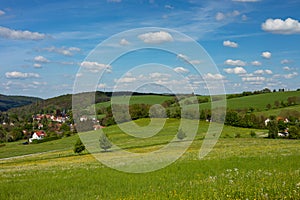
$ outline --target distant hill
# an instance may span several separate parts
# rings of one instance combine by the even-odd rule
[[[72,94],[65,94],[67,95],[63,95],[56,97],[44,100],[34,102],[28,105],[20,107],[16,107],[9,110],[10,113],[20,114],[20,113],[24,114],[45,113],[49,113],[57,111],[55,110],[67,111],[71,109],[72,109]],[[96,103],[105,102],[110,100],[110,98],[106,93],[97,91],[95,94],[95,100],[92,100],[92,102],[88,102],[89,98],[88,97],[92,94],[89,92],[77,94],[75,95],[80,97],[77,100],[79,99],[81,103],[88,104],[92,104],[96,102]]]
[[[12,108],[20,107],[23,106],[38,102],[43,100],[40,98],[33,97],[19,96],[13,96],[1,95],[0,93],[0,111],[6,111]]]

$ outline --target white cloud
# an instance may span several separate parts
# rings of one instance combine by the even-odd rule
[[[178,73],[187,73],[190,71],[188,69],[181,67],[178,67],[174,68],[174,71]]]
[[[48,59],[42,56],[36,56],[34,59],[35,62],[42,63],[47,63],[50,61]]]
[[[231,1],[238,2],[259,2],[261,0],[233,0]]]
[[[131,43],[124,38],[120,40],[119,44],[123,46],[129,45]]]
[[[251,65],[256,66],[261,66],[263,64],[261,62],[257,61],[253,61],[252,60]]]
[[[224,17],[226,17],[224,13],[220,12],[218,12],[215,17],[215,18],[217,21],[221,21],[222,20],[226,18]]]
[[[123,1],[121,0],[107,0],[107,2],[119,3]]]
[[[282,68],[285,70],[288,71],[292,70],[291,69],[291,68],[287,66],[286,66]]]
[[[115,80],[115,82],[122,83],[131,83],[136,81],[137,79],[134,77],[125,77],[121,78],[117,80]]]
[[[245,14],[243,15],[242,16],[242,20],[244,21],[248,20],[248,18]]]
[[[244,61],[238,60],[227,59],[224,63],[226,65],[234,66],[238,66],[241,67],[246,65],[246,63]]]
[[[281,64],[287,64],[291,62],[291,61],[287,59],[283,59],[282,61],[281,59]]]
[[[108,86],[106,84],[102,83],[100,83],[97,87],[100,89],[104,89]]]
[[[273,74],[273,72],[271,70],[267,69],[266,71],[265,69],[265,74]]]
[[[286,20],[278,19],[267,19],[261,26],[263,30],[269,32],[277,34],[300,34],[300,24],[298,20],[295,20],[291,18],[287,18]]]
[[[103,70],[108,71],[106,72],[111,72],[112,67],[109,65],[104,64],[96,62],[86,61],[85,61],[81,63],[80,62],[80,66],[86,69],[90,72],[95,73],[97,73]]]
[[[6,78],[18,79],[33,78],[39,78],[40,76],[39,74],[35,73],[26,73],[14,71],[12,72],[6,72],[5,74]]]
[[[190,64],[195,65],[202,63],[201,62],[200,60],[190,60],[190,59],[187,55],[181,54],[177,54],[177,58],[178,58]]]
[[[5,15],[5,12],[1,10],[0,11],[0,16]]]
[[[283,75],[284,78],[289,79],[293,78],[299,75],[298,74],[297,72],[294,72],[289,74]]]
[[[227,19],[225,18],[230,18],[235,17],[240,15],[240,12],[236,10],[234,10],[234,11],[226,13],[220,12],[219,12],[215,15],[215,19],[218,21],[221,21]]]
[[[264,58],[269,59],[270,59],[272,54],[270,53],[272,52],[265,51],[267,52],[262,52],[261,56]]]
[[[165,5],[165,8],[169,9],[173,9],[175,8],[171,5]]]
[[[53,52],[67,56],[73,56],[74,51],[75,52],[79,52],[80,50],[81,49],[76,47],[72,47],[68,48],[64,47],[59,48],[52,46],[53,47],[44,48],[43,50],[50,52]]]
[[[274,73],[270,70],[268,69],[267,69],[268,70],[257,70],[253,73],[256,74],[262,75],[265,74],[269,74],[269,75]]]
[[[189,64],[196,65],[201,63],[201,61],[199,60],[191,60],[187,62],[191,63]]]
[[[137,37],[145,43],[156,44],[157,44],[165,42],[172,42],[173,40],[173,38],[170,33],[164,31],[161,31],[157,32],[150,32],[143,34],[142,34]]]
[[[41,68],[42,66],[42,65],[38,63],[34,63],[33,67],[34,66],[36,68]]]
[[[183,54],[179,54],[178,53],[177,58],[181,59],[185,61],[188,61],[189,60],[188,56],[187,56]]]
[[[220,74],[214,74],[208,73],[206,74],[202,77],[206,80],[221,80],[225,79],[225,76],[224,76]]]
[[[237,46],[239,45],[235,42],[231,42],[233,41],[225,40],[227,41],[223,41],[223,46],[235,48],[239,47]]]
[[[245,81],[256,81],[254,82],[260,81],[264,81],[267,79],[264,77],[256,76],[258,77],[253,76],[255,77],[242,77],[242,80]]]
[[[225,68],[224,71],[229,74],[244,74],[248,72],[242,67],[236,67],[234,68]]]
[[[41,33],[35,32],[17,30],[10,29],[2,26],[0,26],[0,37],[9,38],[9,39],[26,40],[40,40],[45,38],[46,36],[46,35]]]

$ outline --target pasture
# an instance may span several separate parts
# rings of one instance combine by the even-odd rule
[[[212,151],[204,159],[198,160],[199,150],[203,142],[203,137],[209,123],[200,122],[196,138],[182,157],[169,166],[157,171],[141,174],[129,174],[111,169],[98,162],[92,155],[85,152],[80,155],[73,154],[71,144],[76,141],[77,135],[51,142],[62,144],[56,151],[51,151],[50,144],[44,143],[25,146],[15,143],[10,146],[0,147],[3,157],[9,157],[2,152],[9,149],[33,148],[31,153],[36,152],[37,145],[41,151],[47,151],[46,153],[30,155],[31,156],[0,160],[0,199],[300,199],[300,193],[300,140],[277,139],[273,140],[260,137],[251,138],[249,134],[252,129],[225,127],[220,138]],[[154,137],[138,140],[125,135],[116,125],[104,130],[111,140],[116,143],[123,144],[123,148],[139,152],[151,151],[156,148],[160,148],[174,136],[174,131],[178,128],[179,120],[169,119],[162,130]],[[150,122],[146,119],[136,121],[141,126],[145,126]],[[265,134],[265,130],[255,130],[259,137]],[[109,156],[110,152],[100,153]],[[240,138],[235,137],[239,132]],[[28,149],[25,154],[30,153]],[[174,152],[170,151],[170,155]]]

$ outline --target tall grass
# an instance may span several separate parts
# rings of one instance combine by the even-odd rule
[[[299,148],[300,141],[294,140],[270,140],[258,138],[241,138],[237,139],[220,139],[216,147],[204,160],[197,160],[198,148],[202,141],[195,141],[189,151],[179,160],[166,168],[154,172],[143,174],[129,174],[113,170],[100,164],[89,155],[58,157],[45,160],[38,158],[34,160],[23,159],[20,163],[10,162],[2,162],[0,177],[0,199],[248,199],[300,199],[300,161]]]

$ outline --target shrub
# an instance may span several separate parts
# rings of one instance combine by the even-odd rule
[[[257,136],[255,132],[256,131],[251,130],[253,131],[250,131],[250,136],[252,137],[256,137]]]
[[[295,126],[291,126],[289,129],[289,138],[292,139],[300,139],[300,134],[299,129]]]
[[[235,138],[241,138],[241,134],[239,133],[238,132],[235,136]]]
[[[187,137],[185,133],[182,129],[179,129],[177,134],[177,138],[180,140],[182,140]]]

